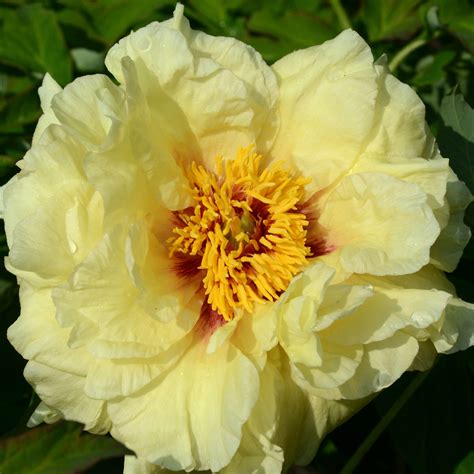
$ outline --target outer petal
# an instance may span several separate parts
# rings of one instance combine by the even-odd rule
[[[428,263],[430,247],[439,235],[439,226],[427,202],[426,194],[417,186],[391,177],[387,175],[375,173],[362,173],[346,177],[329,196],[323,207],[319,221],[330,233],[329,239],[339,252],[340,263],[344,270],[356,273],[368,273],[376,275],[393,274],[403,274],[415,272]]]
[[[374,118],[377,92],[376,75],[370,50],[368,46],[358,34],[347,29],[334,39],[317,46],[292,53],[275,63],[273,68],[277,76],[280,88],[280,104],[281,126],[272,153],[276,159],[290,160],[304,175],[313,178],[309,188],[313,191],[326,187],[348,171],[362,150]]]
[[[336,321],[319,335],[323,340],[342,345],[365,344],[387,339],[400,330],[410,328],[414,332],[418,329],[424,329],[436,323],[440,320],[451,297],[450,293],[434,290],[400,289],[395,288],[385,289],[376,286],[374,296],[368,299],[345,318]],[[371,282],[374,286],[378,283],[376,278],[364,279]]]
[[[41,86],[38,91],[41,102],[41,107],[44,113],[40,118],[37,125],[33,136],[32,143],[34,145],[38,143],[44,131],[48,126],[59,122],[52,109],[51,108],[51,102],[56,94],[62,91],[62,89],[52,77],[46,72]]]
[[[257,371],[247,358],[231,345],[226,344],[212,354],[205,354],[205,344],[195,344],[172,370],[158,378],[154,383],[135,395],[109,403],[109,413],[113,422],[112,434],[136,452],[138,456],[173,470],[210,469],[217,472],[228,464],[240,444],[242,425],[248,418],[257,398],[259,385]]]
[[[192,31],[187,20],[183,16],[183,6],[177,5],[173,20],[161,23],[153,23],[123,39],[109,51],[106,60],[107,67],[120,82],[125,82],[122,68],[123,58],[130,58],[140,70],[139,77],[147,77],[146,68],[154,75],[155,87],[162,99],[164,117],[169,115],[172,119],[184,118],[182,130],[191,130],[197,141],[194,151],[212,166],[214,156],[221,154],[227,157],[234,157],[236,147],[257,142],[257,148],[265,148],[265,143],[260,144],[258,138],[265,122],[275,104],[277,92],[275,79],[271,70],[253,49],[234,39],[228,38],[215,39],[203,33]],[[178,136],[174,147],[182,151],[182,138]]]
[[[375,116],[372,129],[367,141],[366,152],[384,155],[388,160],[393,161],[399,159],[421,157],[430,158],[431,137],[425,123],[425,106],[421,100],[412,88],[398,80],[395,76],[391,75],[386,65],[380,63],[375,66],[378,86],[378,93]]]
[[[10,271],[39,285],[60,283],[68,278],[74,268],[98,241],[102,231],[103,209],[101,197],[86,183],[80,181],[76,181],[67,185],[50,198],[44,205],[37,208],[35,213],[24,219],[16,225],[13,232],[9,256],[6,263]],[[55,254],[55,258],[50,257]]]
[[[25,377],[32,386],[41,399],[48,405],[53,407],[60,412],[62,417],[69,420],[76,421],[84,424],[86,430],[93,432],[102,434],[108,432],[110,428],[110,421],[105,410],[105,403],[100,400],[94,400],[87,397],[84,393],[84,388],[85,378],[73,374],[69,372],[60,371],[34,361],[29,361],[24,372]]]
[[[431,249],[431,260],[433,264],[442,270],[449,272],[454,271],[462,255],[464,248],[467,244],[471,236],[471,233],[468,226],[464,224],[464,218],[465,210],[473,198],[466,185],[458,180],[455,176],[451,176],[447,186],[445,209],[449,214],[448,222],[441,232],[438,238]]]
[[[306,463],[313,457],[317,447],[324,433],[318,432],[312,413],[312,408],[306,395],[291,379],[288,364],[285,356],[280,350],[276,349],[269,354],[269,359],[261,375],[261,386],[259,398],[248,421],[244,426],[241,445],[230,463],[221,473],[226,474],[253,473],[265,473],[272,474],[284,471],[296,463]]]
[[[43,365],[79,376],[84,377],[92,362],[92,357],[85,351],[81,349],[70,349],[67,344],[69,333],[68,329],[60,328],[55,318],[55,308],[48,288],[39,290],[22,281],[20,292],[21,312],[20,316],[8,330],[8,339],[15,348],[25,359],[37,361]]]

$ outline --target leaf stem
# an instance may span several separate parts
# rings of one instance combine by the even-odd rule
[[[397,69],[400,64],[404,61],[407,56],[420,47],[427,43],[427,39],[422,35],[414,39],[397,52],[389,64],[389,68],[393,73]]]
[[[340,474],[351,474],[359,464],[363,458],[384,431],[406,403],[421,385],[428,375],[430,371],[426,371],[416,375],[385,415],[380,420],[351,457],[340,472]]]
[[[330,0],[330,3],[337,17],[339,22],[342,29],[347,29],[352,27],[348,16],[345,10],[340,1],[341,0]]]

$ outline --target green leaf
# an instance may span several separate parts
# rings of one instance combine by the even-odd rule
[[[43,73],[48,72],[61,84],[65,84],[71,81],[71,61],[64,40],[63,35],[59,27],[54,13],[37,4],[32,4],[10,11],[2,10],[3,24],[0,30],[0,62],[4,63],[29,73]]]
[[[5,155],[0,155],[0,177],[2,177],[10,173],[10,172],[14,166],[17,160],[15,158]],[[1,301],[3,297],[3,291],[2,280],[0,280],[0,307],[1,305]],[[1,247],[1,240],[0,242],[0,249]]]
[[[443,155],[449,158],[451,166],[461,180],[463,180],[473,193],[474,191],[474,111],[464,99],[462,95],[457,93],[453,93],[442,100],[440,112],[444,125],[440,130],[437,138],[440,149]]]
[[[405,38],[413,34],[421,25],[421,21],[417,11],[422,2],[419,0],[365,0],[361,12],[361,18],[366,24],[370,40],[375,41],[398,38]]]
[[[15,95],[5,102],[4,106],[0,110],[0,131],[5,133],[11,131],[21,131],[23,125],[35,122],[39,117],[41,113],[38,95],[36,88],[35,88],[20,94]]]
[[[50,426],[43,426],[32,429],[19,436],[3,439],[0,443],[0,472],[4,473],[27,474],[63,474],[74,473],[85,469],[101,460],[126,455],[128,450],[108,436],[97,436],[82,432],[82,426],[71,422],[61,422]]]
[[[248,24],[249,29],[257,33],[270,35],[279,41],[287,45],[288,48],[294,49],[306,47],[321,43],[335,36],[340,31],[336,20],[333,15],[332,10],[321,8],[316,12],[308,10],[298,9],[284,9],[274,8],[270,6],[256,11],[251,17]]]
[[[471,52],[474,52],[474,9],[471,1],[467,0],[437,0],[433,3],[439,7],[439,17],[442,24],[445,24],[450,33],[457,37]]]
[[[77,70],[83,73],[99,72],[103,72],[105,68],[104,63],[104,54],[99,52],[84,48],[76,48],[71,50],[71,54],[73,58]]]
[[[174,6],[176,2],[172,0],[143,0],[139,1],[119,0],[103,0],[99,1],[89,0],[61,0],[60,3],[66,6],[69,12],[67,16],[63,14],[61,21],[68,22],[75,26],[85,28],[86,22],[90,24],[87,33],[95,39],[99,39],[105,44],[110,45],[122,37],[129,33],[131,28],[144,20],[148,20],[156,10],[165,6]],[[81,17],[85,18],[85,22]]]
[[[474,451],[471,451],[456,467],[454,474],[470,474],[474,473]]]
[[[446,79],[446,67],[452,62],[456,56],[456,52],[447,50],[448,51],[442,51],[434,55],[426,56],[421,60],[418,66],[418,72],[413,80],[413,84],[419,87],[433,85],[441,82]]]

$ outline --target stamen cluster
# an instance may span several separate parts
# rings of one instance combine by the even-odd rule
[[[294,275],[300,272],[311,252],[310,248],[306,245],[308,220],[300,210],[304,197],[304,186],[310,181],[300,176],[295,176],[278,162],[260,171],[262,157],[248,147],[239,150],[235,159],[224,161],[220,157],[216,161],[216,173],[212,173],[202,166],[193,162],[188,172],[188,178],[195,205],[177,212],[172,237],[168,240],[170,256],[182,259],[186,255],[203,272],[202,283],[208,304],[227,320],[232,319],[238,307],[252,312],[253,304],[276,300],[287,287]]]

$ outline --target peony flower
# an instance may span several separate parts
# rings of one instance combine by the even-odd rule
[[[227,473],[282,472],[292,465],[309,463],[324,435],[408,370],[428,370],[437,354],[462,350],[473,344],[474,306],[459,300],[443,272],[454,270],[470,234],[461,218],[472,197],[441,156],[424,120],[424,107],[415,92],[392,76],[383,61],[375,62],[365,41],[350,29],[321,45],[289,54],[269,68],[254,49],[232,38],[213,37],[191,29],[179,4],[172,20],[151,24],[126,37],[110,49],[105,62],[116,83],[103,75],[85,76],[62,89],[47,74],[39,92],[44,113],[38,123],[31,148],[19,164],[20,172],[2,188],[2,207],[10,252],[5,264],[20,283],[21,315],[8,332],[9,340],[28,362],[24,374],[42,400],[29,424],[63,418],[80,422],[92,433],[109,433],[137,455],[125,458],[126,473],[204,470]]]

